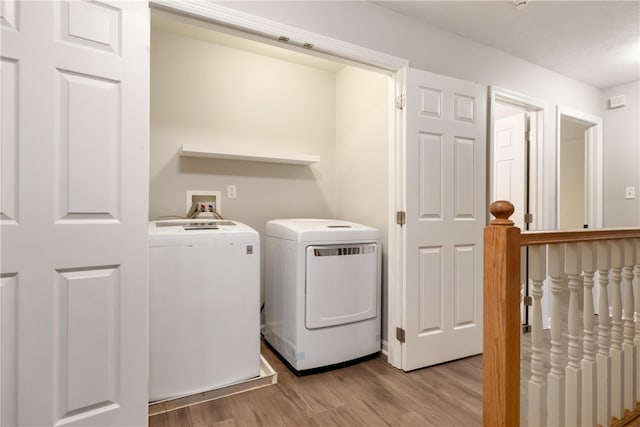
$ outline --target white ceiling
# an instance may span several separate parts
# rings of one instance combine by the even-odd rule
[[[529,0],[526,8],[516,10],[512,5],[512,0],[488,1],[374,1],[378,5],[439,28],[479,42],[598,88],[604,89],[640,79],[640,0],[616,1],[589,1]]]

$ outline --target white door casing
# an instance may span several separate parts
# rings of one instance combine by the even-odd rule
[[[543,171],[544,146],[543,142],[548,136],[544,124],[548,108],[545,102],[520,93],[494,86],[490,86],[490,133],[492,138],[490,155],[490,201],[497,200],[492,191],[496,185],[493,181],[495,177],[494,162],[495,132],[494,128],[496,119],[497,102],[505,103],[528,112],[530,124],[529,131],[529,144],[528,161],[529,165],[528,194],[529,211],[532,215],[532,221],[529,225],[529,230],[537,230],[544,229],[545,225],[543,220],[546,211],[550,210],[544,200],[544,180],[550,178]],[[487,211],[487,220],[491,220]]]
[[[403,286],[405,310],[403,320],[406,341],[403,351],[403,370],[410,370],[472,355],[482,353],[482,238],[486,215],[486,87],[477,84],[409,68],[407,80],[405,171],[406,222],[404,233],[406,269]]]
[[[388,267],[387,318],[388,333],[387,344],[387,362],[397,368],[402,368],[403,344],[394,338],[394,331],[397,326],[403,324],[404,302],[403,285],[405,269],[404,258],[404,239],[402,227],[397,224],[395,212],[404,206],[405,166],[404,148],[405,134],[405,109],[395,107],[389,121],[390,136],[389,140],[394,142],[389,144],[389,204],[390,210],[388,226]],[[408,67],[404,67],[393,76],[393,87],[389,89],[390,97],[389,101],[390,105],[395,105],[399,99],[402,103],[402,95],[405,91]]]
[[[493,196],[495,200],[508,200],[514,205],[515,209],[510,219],[514,221],[514,225],[525,231],[524,215],[526,206],[525,193],[526,182],[525,177],[525,112],[500,119],[494,120],[493,157]]]
[[[149,10],[146,2],[3,1],[0,9],[2,32],[2,201],[0,309],[0,402],[2,406],[0,425],[147,425],[147,288],[148,155],[149,103]]]
[[[493,133],[493,189],[492,193],[494,200],[508,200],[514,205],[514,212],[510,218],[519,229],[525,232],[526,228],[525,222],[527,185],[525,177],[526,173],[526,158],[525,123],[526,119],[525,112],[499,119],[494,120]],[[524,248],[521,255],[521,292],[526,293],[526,279],[527,252]],[[526,306],[521,305],[521,323],[526,324]]]
[[[524,196],[528,206],[528,211],[531,215],[531,221],[528,225],[528,230],[538,230],[544,228],[544,211],[550,209],[544,198],[544,179],[551,179],[543,171],[544,146],[543,141],[547,133],[544,126],[545,118],[548,108],[545,102],[520,93],[494,86],[490,86],[490,118],[489,125],[491,129],[490,172],[490,201],[508,197],[503,194],[497,196],[495,192],[499,183],[496,183],[497,176],[496,165],[497,127],[497,103],[504,103],[527,112],[529,123],[528,135],[529,141],[529,152],[523,154],[527,160],[521,165],[523,178],[527,184],[522,185],[526,190]],[[521,258],[522,290],[526,291],[526,271],[527,255],[524,249]],[[548,307],[546,303],[547,293],[543,298],[543,315],[545,324],[548,328]],[[523,229],[523,217],[514,213],[511,218]],[[522,316],[523,324],[527,322],[526,311],[522,305]],[[529,172],[528,180],[525,176],[527,168]],[[516,206],[522,202],[515,202]],[[525,147],[523,134],[522,140]],[[528,162],[528,168],[524,166]]]

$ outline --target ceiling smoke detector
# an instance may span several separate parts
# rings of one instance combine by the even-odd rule
[[[513,7],[517,9],[522,9],[526,8],[527,4],[528,4],[528,0],[513,0]]]

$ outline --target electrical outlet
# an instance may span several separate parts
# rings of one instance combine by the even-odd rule
[[[635,187],[625,187],[625,199],[635,199]]]
[[[227,195],[228,199],[236,199],[237,196],[236,187],[235,185],[228,185],[227,188]]]

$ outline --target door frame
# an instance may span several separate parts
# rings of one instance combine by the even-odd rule
[[[560,222],[560,166],[561,118],[565,117],[591,126],[586,132],[585,144],[586,142],[585,153],[587,169],[586,173],[587,223],[590,228],[603,228],[603,118],[562,105],[557,105],[556,110],[556,163],[555,167],[556,173],[556,226]]]
[[[521,108],[527,112],[536,114],[536,127],[534,131],[536,136],[533,142],[530,141],[528,156],[529,169],[527,194],[529,206],[529,212],[533,214],[533,221],[530,225],[532,230],[544,230],[546,225],[544,211],[550,208],[545,204],[544,191],[544,142],[547,137],[545,130],[545,118],[549,112],[548,104],[541,100],[514,91],[491,85],[489,89],[490,105],[488,117],[489,122],[488,149],[489,150],[487,176],[488,197],[487,206],[493,201],[494,155],[495,133],[495,114],[497,102],[507,103]],[[528,253],[525,249],[522,255],[524,282],[523,295],[529,295],[528,282]],[[531,306],[523,306],[522,315],[522,322],[525,327],[529,324]],[[490,213],[487,211],[487,224],[490,220]]]
[[[307,54],[332,59],[338,58],[362,67],[371,67],[388,71],[390,76],[389,89],[389,106],[395,105],[397,97],[404,93],[406,85],[406,75],[409,64],[408,60],[294,27],[213,3],[187,0],[149,0],[151,9],[201,20],[214,27],[219,31],[287,48]],[[404,210],[405,202],[404,181],[403,145],[405,130],[404,110],[389,107],[389,142],[388,226],[387,265],[383,266],[387,271],[387,294],[382,297],[387,297],[387,342],[382,341],[382,351],[387,354],[388,361],[393,367],[401,368],[402,345],[395,338],[395,328],[400,325],[404,308],[403,291],[402,287],[404,272],[404,254],[402,250],[404,243],[403,228],[396,224],[396,212]],[[278,40],[282,35],[289,38],[286,44]],[[310,49],[303,47],[307,43],[314,47]]]
[[[521,108],[529,112],[535,112],[537,116],[535,133],[537,137],[530,147],[528,155],[529,159],[529,187],[528,191],[530,212],[534,215],[533,229],[541,230],[545,228],[544,211],[544,175],[543,170],[545,127],[545,118],[548,112],[547,102],[513,91],[492,85],[489,88],[489,96],[488,133],[488,148],[489,152],[487,178],[487,207],[493,200],[493,180],[494,172],[493,168],[494,154],[494,126],[496,106],[497,102],[507,103]],[[487,224],[490,220],[490,214],[487,210]]]

